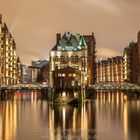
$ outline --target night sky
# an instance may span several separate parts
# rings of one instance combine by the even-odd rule
[[[0,0],[0,12],[3,16],[3,20],[6,22],[12,35],[16,42],[17,46],[17,55],[20,56],[22,63],[29,65],[31,60],[45,59],[49,59],[49,52],[51,48],[55,45],[56,41],[56,33],[60,32],[62,34],[67,31],[69,31],[75,34],[77,33],[82,34],[90,34],[94,31],[97,43],[98,57],[104,57],[102,58],[111,57],[117,55],[122,55],[122,51],[125,46],[132,40],[136,41],[137,34],[140,29],[140,0]]]

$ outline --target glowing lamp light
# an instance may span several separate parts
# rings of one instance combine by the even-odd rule
[[[84,79],[87,80],[87,76],[86,75]]]
[[[66,92],[62,92],[62,96],[65,97],[66,97]]]

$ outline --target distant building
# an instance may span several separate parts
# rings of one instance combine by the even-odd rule
[[[35,67],[38,68],[36,67],[41,68],[49,63],[47,60],[39,60],[37,61],[32,61],[32,62],[31,66]]]
[[[131,83],[140,84],[140,31],[138,34],[137,41],[136,43],[132,41],[124,50],[123,54],[124,60],[124,80],[127,82]]]
[[[66,32],[61,38],[61,34],[57,34],[57,43],[50,53],[50,80],[49,82],[51,87],[56,87],[77,86],[81,86],[85,87],[95,82],[96,73],[95,56],[95,39],[93,34],[90,36],[88,36],[74,35],[68,32]]]
[[[47,80],[49,76],[48,77],[44,76],[48,73],[49,69],[47,72],[46,66],[50,65],[49,64],[49,61],[45,60],[39,60],[37,61],[32,61],[32,65],[30,66],[31,72],[31,82],[34,83],[41,83],[45,82],[46,84],[46,81],[49,81]]]
[[[41,80],[43,80],[39,78],[41,78],[41,68],[37,67],[31,66],[28,68],[30,68],[31,74],[31,83],[35,83],[42,82]]]
[[[22,64],[19,57],[17,59],[17,79],[18,79],[17,83],[21,83],[22,81]]]
[[[22,83],[31,83],[31,69],[28,67],[30,66],[22,65]]]
[[[19,74],[20,72],[20,64],[16,61],[18,61],[16,55],[16,44],[11,34],[8,29],[6,24],[2,22],[2,17],[0,14],[0,85],[11,85],[19,83],[21,79],[20,78]]]
[[[97,64],[97,83],[102,82],[126,82],[135,84],[139,84],[140,86],[140,32],[139,30],[137,37],[137,42],[133,42],[133,41],[125,48],[124,49],[123,54],[123,58],[121,57],[116,57],[110,58],[106,60],[98,61]],[[123,79],[122,77],[123,74]]]
[[[49,82],[49,63],[47,64],[41,68],[41,72],[39,73],[41,73],[38,80],[43,82],[44,83],[48,84]]]
[[[123,57],[121,56],[117,56],[115,57],[109,58],[106,60],[99,61],[97,62],[96,75],[97,73],[96,77],[97,75],[96,83],[101,83],[101,82],[105,83],[110,82],[118,82],[116,83],[122,82],[124,81],[123,76]]]

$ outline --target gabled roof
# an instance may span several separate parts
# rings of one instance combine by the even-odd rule
[[[53,51],[57,50],[57,44],[50,50],[55,50]]]
[[[57,43],[52,49],[53,50],[58,50],[58,46],[60,49],[61,50],[65,51],[69,50],[81,50],[81,47],[78,46],[87,46],[86,42],[84,38],[84,37],[81,36],[77,34],[78,35],[74,35],[68,32],[66,32],[60,39]],[[69,48],[70,46],[70,49]]]
[[[137,47],[137,43],[136,43],[133,41],[132,41],[127,48],[133,48]]]
[[[6,23],[5,22],[3,26],[5,27],[3,27],[5,31],[9,31],[8,30]]]
[[[17,57],[17,63],[21,63],[20,59],[21,58]]]
[[[79,40],[77,40],[76,36],[73,35],[68,32],[66,32],[62,37],[59,42],[59,45],[63,46],[67,45],[67,46],[71,45],[72,46],[78,46],[79,42]]]

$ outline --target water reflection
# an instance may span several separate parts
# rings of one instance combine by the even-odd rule
[[[5,140],[28,140],[32,139],[37,140],[43,140],[41,139],[49,140],[49,139],[53,140],[57,139],[58,140],[65,139],[72,140],[81,139],[86,140],[90,139],[105,140],[119,140],[136,140],[140,139],[140,101],[137,99],[130,98],[122,92],[101,91],[97,93],[97,100],[88,100],[77,106],[72,106],[68,105],[62,106],[54,105],[47,102],[47,100],[42,99],[42,94],[39,92],[16,92],[13,97],[9,100],[5,100],[0,102],[0,139]]]
[[[87,131],[90,129],[95,129],[95,106],[92,104],[88,104],[85,102],[83,103],[77,107],[67,106],[62,106],[60,107],[54,106],[54,124],[53,124],[55,129],[54,131],[56,132],[55,135],[60,137],[58,138],[60,139],[64,138],[73,139],[78,139],[78,138],[86,140],[87,139],[88,139],[89,132]],[[60,131],[55,131],[55,130],[59,130]]]
[[[11,140],[14,140],[16,136],[17,126],[16,128],[17,124],[17,114],[16,105],[9,101],[5,101],[7,102],[3,102],[0,106],[0,139],[9,140],[11,137]]]
[[[101,91],[101,92],[97,94],[96,107],[97,109],[96,113],[97,117],[99,120],[97,121],[96,119],[97,124],[96,128],[102,127],[107,128],[111,131],[110,132],[106,138],[112,140],[110,139],[114,139],[133,140],[131,139],[136,140],[140,139],[140,133],[139,135],[140,129],[140,100],[127,95],[126,93],[121,92],[107,91],[109,92]],[[100,135],[100,140],[105,139],[104,136],[105,135]]]

